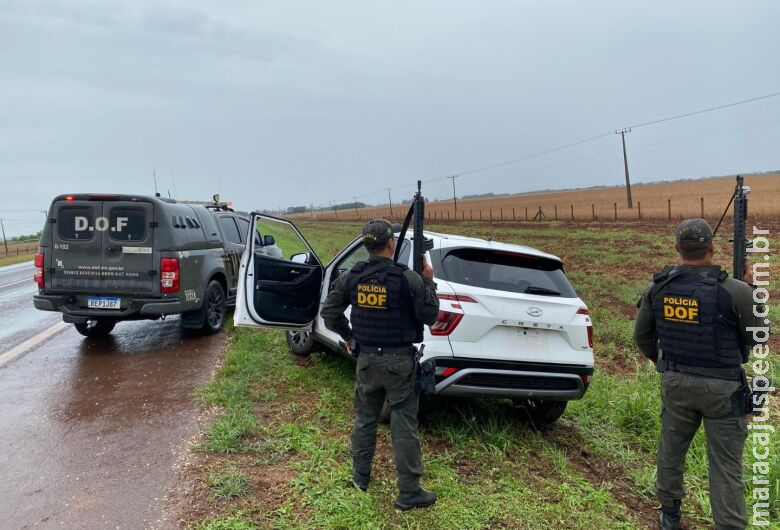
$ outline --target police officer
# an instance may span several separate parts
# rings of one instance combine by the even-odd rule
[[[747,421],[744,404],[745,380],[741,364],[748,361],[748,347],[756,343],[747,328],[760,325],[753,309],[752,274],[747,266],[744,281],[728,278],[726,272],[712,262],[714,250],[712,229],[704,219],[686,219],[676,227],[676,249],[681,258],[681,264],[665,268],[655,275],[640,300],[634,338],[641,352],[656,363],[661,373],[662,422],[657,459],[656,495],[661,504],[660,529],[679,529],[685,457],[692,439],[703,420],[707,439],[711,508],[717,529],[745,529],[747,522],[742,475],[742,455],[747,433]]]
[[[419,397],[415,388],[416,364],[414,344],[423,340],[423,325],[435,323],[439,307],[432,269],[426,260],[421,275],[394,261],[395,241],[391,224],[383,219],[374,219],[365,225],[362,233],[363,243],[369,253],[369,259],[356,265],[347,273],[337,278],[321,310],[325,325],[343,338],[348,350],[357,358],[355,399],[356,418],[351,439],[351,454],[353,459],[352,482],[355,487],[367,492],[375,449],[377,428],[385,400],[391,407],[390,426],[399,492],[395,505],[402,510],[432,506],[436,500],[436,495],[421,488],[420,481],[423,470],[421,459],[417,417]],[[351,326],[343,313],[351,305]]]

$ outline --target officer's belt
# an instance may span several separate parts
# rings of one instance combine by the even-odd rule
[[[682,364],[669,360],[667,362],[666,369],[688,375],[713,378],[734,381],[743,381],[744,376],[744,372],[741,367],[737,368],[701,367],[696,367]]]
[[[360,354],[373,354],[379,356],[386,355],[393,356],[414,355],[417,351],[414,346],[398,347],[382,347],[366,346],[361,344],[359,347]]]

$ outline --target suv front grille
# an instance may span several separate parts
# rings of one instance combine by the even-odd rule
[[[454,384],[482,387],[516,388],[546,390],[576,390],[578,387],[576,380],[569,378],[561,378],[542,376],[535,376],[504,374],[478,373],[474,373],[466,375]]]

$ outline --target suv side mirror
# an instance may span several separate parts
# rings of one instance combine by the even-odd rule
[[[309,262],[309,253],[299,253],[291,256],[290,260],[293,262],[298,263],[305,264]]]
[[[275,238],[271,235],[265,235],[263,239],[263,246],[271,246],[275,244]]]

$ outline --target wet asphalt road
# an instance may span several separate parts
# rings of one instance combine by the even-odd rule
[[[198,406],[192,392],[209,379],[223,344],[223,335],[196,337],[181,333],[178,319],[119,323],[109,338],[85,339],[70,326],[61,326],[59,314],[36,311],[30,299],[35,290],[31,264],[9,268],[0,268],[0,429],[0,529],[35,528],[147,528],[161,516],[166,489],[175,482],[174,464],[197,429]],[[3,364],[3,354],[46,335],[53,334],[30,350]]]

